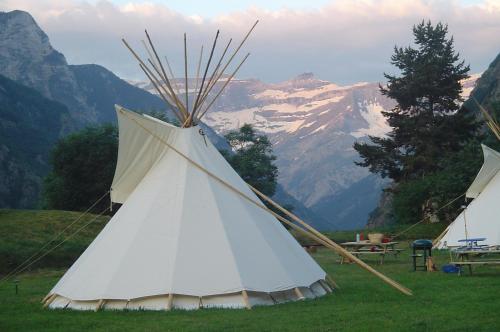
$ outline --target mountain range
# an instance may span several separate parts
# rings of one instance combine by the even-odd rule
[[[223,134],[236,129],[245,123],[252,124],[258,131],[266,134],[272,141],[279,171],[279,183],[286,192],[312,212],[321,221],[316,223],[319,228],[326,229],[362,228],[366,223],[370,212],[377,206],[382,190],[389,182],[369,173],[367,169],[354,165],[357,155],[352,144],[358,140],[366,140],[368,135],[379,136],[385,135],[390,129],[381,112],[393,108],[395,103],[381,94],[379,83],[361,82],[353,85],[343,86],[316,78],[312,73],[305,73],[285,82],[270,84],[254,79],[234,79],[203,119],[217,132]],[[465,98],[469,93],[479,75],[472,75],[470,79],[463,82]],[[154,93],[151,86],[143,82],[132,82],[140,87]]]
[[[259,131],[268,135],[272,142],[279,170],[279,183],[276,198],[280,202],[295,205],[295,212],[320,229],[335,229],[358,228],[365,226],[369,214],[376,206],[386,181],[355,165],[357,155],[352,146],[356,140],[366,140],[368,135],[382,136],[390,129],[381,113],[393,107],[395,103],[380,94],[378,83],[365,82],[344,86],[316,78],[312,73],[306,73],[284,82],[272,84],[253,79],[235,79],[215,103],[200,125],[218,148],[227,149],[228,145],[221,136],[249,122]],[[62,53],[53,49],[47,36],[28,13],[21,11],[0,13],[0,76],[0,106],[8,107],[10,111],[0,110],[0,128],[11,137],[20,137],[28,132],[47,133],[45,139],[40,139],[40,153],[34,153],[16,140],[4,140],[0,147],[0,174],[28,172],[21,179],[31,179],[27,185],[21,180],[0,182],[0,207],[34,207],[40,192],[41,182],[48,169],[49,150],[57,139],[87,125],[115,122],[114,103],[136,110],[165,110],[164,104],[147,83],[126,81],[99,65],[69,65]],[[23,95],[50,107],[54,112],[43,109],[34,110],[33,105],[22,99]],[[20,186],[25,198],[2,200]],[[464,82],[464,95],[470,93],[477,75]],[[45,111],[51,119],[49,127],[41,120]],[[22,94],[5,93],[7,88],[21,90]],[[16,116],[15,122],[8,117]],[[32,113],[22,110],[33,109]]]

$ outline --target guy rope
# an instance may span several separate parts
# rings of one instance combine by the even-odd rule
[[[56,245],[43,252],[48,246],[58,239],[67,231],[87,214],[100,202],[108,195],[110,191],[108,191],[98,199],[87,209],[83,212],[69,224],[61,231],[43,245],[33,254],[1,279],[0,280],[0,285],[9,279],[14,277],[19,274],[23,272],[35,263],[44,257],[71,238],[86,227],[95,221],[99,217],[107,211],[111,209],[108,207],[82,226],[76,231],[72,233],[63,240]]]
[[[391,239],[395,239],[407,232],[411,229],[420,224],[428,219],[428,217],[426,216],[417,222],[408,227],[394,235],[395,236],[391,236]],[[465,195],[465,193],[462,193],[462,194],[453,199],[435,211],[436,213],[442,210],[456,201]]]

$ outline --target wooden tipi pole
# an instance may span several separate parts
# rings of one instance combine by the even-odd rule
[[[188,93],[188,69],[187,50],[187,40],[186,33],[184,33],[184,59],[185,79],[185,105],[188,116],[189,118],[189,112]]]
[[[207,106],[203,112],[197,117],[198,121],[202,118],[205,113],[207,112],[217,99],[222,93],[226,87],[233,78],[237,72],[249,56],[250,54],[249,52],[243,59],[236,69],[235,70],[227,80],[220,90],[214,98]]]
[[[169,79],[166,73],[156,50],[147,30],[145,30],[145,33],[148,40],[148,42],[156,58],[158,63],[160,64],[160,68],[162,72],[165,83],[171,94],[176,102],[177,107],[178,107],[185,117],[187,117],[188,116],[186,108],[178,98],[176,94],[173,90]],[[172,79],[174,79],[173,76]]]

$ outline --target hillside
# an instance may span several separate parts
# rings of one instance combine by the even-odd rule
[[[25,87],[7,78],[0,75],[0,206],[12,208],[28,208],[36,205],[41,188],[43,176],[48,172],[49,168],[48,162],[50,151],[53,145],[64,131],[71,126],[69,112],[62,104],[49,100],[33,89]]]
[[[57,211],[15,210],[6,210],[0,209],[0,275],[9,272],[35,253],[47,242],[52,239],[80,216],[80,212]],[[74,237],[33,265],[32,270],[40,267],[65,268],[72,264],[77,257],[83,252],[104,226],[110,218],[106,216],[102,216],[85,228]],[[89,214],[83,217],[65,232],[63,236],[68,236],[87,223],[91,221],[94,216]],[[50,248],[63,240],[61,236],[46,248]]]
[[[479,113],[476,102],[472,99],[474,99],[479,103],[489,109],[495,104],[500,103],[500,52],[497,56],[489,66],[487,70],[481,75],[476,84],[470,95],[471,98],[464,103],[464,106],[475,110]]]

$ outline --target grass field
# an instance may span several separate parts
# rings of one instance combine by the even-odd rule
[[[175,310],[170,312],[115,312],[111,311],[85,312],[43,309],[40,302],[64,272],[63,268],[33,270],[18,277],[19,283],[19,295],[15,294],[13,282],[0,284],[0,331],[233,331],[470,331],[500,331],[500,267],[479,267],[471,277],[467,273],[462,277],[441,273],[411,272],[408,249],[397,260],[387,256],[384,266],[377,265],[375,258],[366,260],[372,265],[413,290],[414,295],[410,297],[399,293],[354,265],[339,265],[337,256],[326,250],[319,250],[314,256],[322,266],[339,284],[342,288],[322,298],[278,305],[270,307],[256,307],[251,310],[228,310],[206,309],[191,312]],[[32,246],[32,241],[15,238],[28,232],[39,240],[45,237],[43,231],[38,230],[37,222],[54,223],[49,230],[53,233],[64,225],[64,220],[75,216],[64,212],[49,211],[39,219],[39,212],[19,211],[0,211],[0,254],[4,255],[7,247],[17,247],[18,239],[23,245]],[[104,223],[104,218],[74,243],[61,247],[61,251],[69,250],[67,254],[55,254],[45,261],[49,266],[56,266],[57,257],[69,257],[81,251],[85,239],[90,240],[93,232],[98,232]],[[435,253],[436,263],[440,266],[449,260],[447,253]],[[23,227],[12,227],[13,220]],[[403,242],[400,247],[409,247]],[[21,256],[29,252],[28,248]]]

